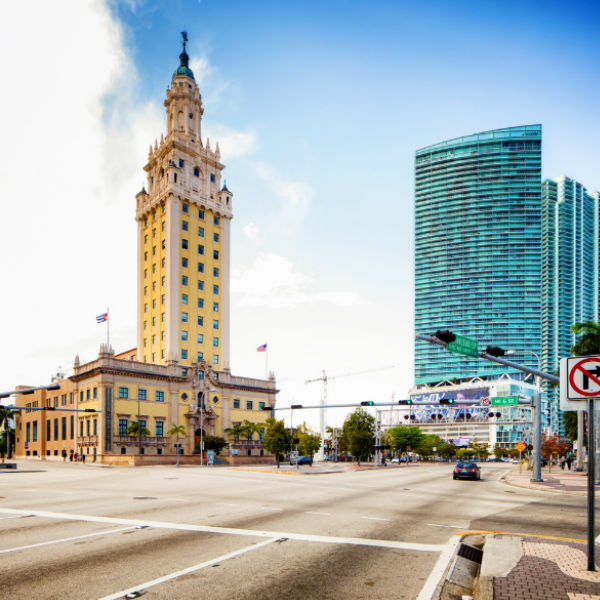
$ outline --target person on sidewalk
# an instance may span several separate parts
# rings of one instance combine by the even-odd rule
[[[86,455],[82,452],[81,459],[82,457],[82,461],[85,465],[86,458]]]
[[[573,456],[569,455],[566,460],[569,471],[571,470],[572,461],[572,457]]]
[[[560,465],[562,470],[564,471],[566,462],[566,459],[563,455],[560,459]]]

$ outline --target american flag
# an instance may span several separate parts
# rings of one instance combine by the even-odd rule
[[[257,352],[266,352],[267,350],[267,345],[266,343],[262,345],[258,347],[257,348]]]
[[[106,322],[108,319],[108,312],[106,312],[96,317],[97,323],[99,323]]]

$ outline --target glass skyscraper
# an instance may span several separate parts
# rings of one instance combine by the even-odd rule
[[[568,356],[576,340],[569,328],[575,323],[590,320],[598,321],[600,284],[598,273],[600,263],[599,224],[600,193],[589,193],[582,184],[564,176],[553,180],[545,180],[543,184],[542,217],[542,346],[543,370],[554,373],[558,368],[560,358]],[[558,389],[544,383],[549,410],[544,416],[544,426],[562,432]]]
[[[541,125],[528,125],[490,131],[449,140],[418,150],[416,156],[415,247],[415,329],[417,333],[430,334],[441,328],[478,340],[481,348],[490,345],[541,354],[541,202]],[[418,339],[415,343],[415,384],[422,384],[464,378],[494,376],[507,371],[502,365],[450,353]],[[515,361],[537,368],[537,358],[527,353],[514,356]],[[512,377],[522,378],[523,374],[517,371]]]

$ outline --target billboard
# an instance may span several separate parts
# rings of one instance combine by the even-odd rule
[[[451,390],[436,392],[432,392],[425,394],[414,394],[410,396],[412,403],[424,405],[429,404],[437,404],[444,399],[453,399],[455,404],[460,404],[461,400],[477,400],[482,397],[489,397],[489,388],[485,387],[480,388],[471,388]]]

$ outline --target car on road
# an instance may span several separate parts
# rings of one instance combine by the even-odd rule
[[[477,464],[471,461],[472,462],[459,462],[456,466],[453,471],[453,478],[454,480],[463,478],[476,480],[480,480],[480,470]]]
[[[299,455],[300,456],[297,456],[295,460],[290,460],[290,465],[298,464],[299,465],[308,464],[312,466],[313,462],[313,461],[312,457]]]

